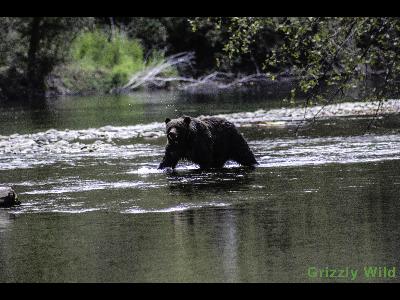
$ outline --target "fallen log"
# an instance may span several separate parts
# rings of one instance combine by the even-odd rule
[[[11,207],[15,205],[19,205],[21,204],[16,193],[15,192],[11,187],[0,187],[0,208],[9,207]]]
[[[225,90],[232,89],[237,87],[250,86],[257,84],[262,84],[271,85],[277,82],[269,75],[262,73],[253,74],[244,76],[221,72],[216,72],[197,78],[178,76],[163,76],[163,72],[172,66],[185,65],[192,65],[195,56],[193,52],[182,52],[168,57],[163,61],[155,65],[151,65],[133,75],[128,82],[124,86],[111,89],[109,92],[113,94],[121,94],[136,90],[141,87],[147,87],[164,88],[170,84],[175,83],[175,87],[179,90],[183,90],[188,91],[204,89],[208,90],[213,89]],[[296,80],[287,70],[274,76],[281,82],[291,81]]]

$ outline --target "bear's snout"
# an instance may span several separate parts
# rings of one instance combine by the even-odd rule
[[[171,142],[175,142],[177,141],[177,137],[178,135],[176,131],[176,129],[172,129],[168,132],[167,137]]]

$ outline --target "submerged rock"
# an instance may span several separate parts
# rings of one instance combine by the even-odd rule
[[[0,187],[0,208],[3,207],[9,207],[20,204],[20,202],[18,199],[18,197],[14,190],[10,187]]]

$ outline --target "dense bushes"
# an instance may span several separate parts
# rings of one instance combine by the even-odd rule
[[[71,48],[72,61],[80,66],[84,70],[96,72],[102,70],[112,86],[124,84],[128,80],[128,76],[144,68],[143,49],[139,42],[135,39],[129,39],[121,32],[115,32],[112,37],[108,37],[103,31],[97,30],[90,32],[85,32],[79,35],[74,41]]]
[[[115,32],[111,35],[102,30],[98,30],[83,32],[72,42],[70,56],[66,63],[55,70],[55,74],[60,78],[64,85],[69,91],[77,93],[100,92],[107,92],[113,88],[123,86],[128,81],[131,76],[147,67],[158,64],[164,60],[164,55],[162,51],[153,50],[145,61],[143,46],[142,46],[139,40],[128,37],[126,33],[119,30]],[[163,75],[172,75],[176,74],[176,70],[171,68],[165,71]]]
[[[43,99],[47,90],[46,79],[51,74],[55,67],[61,64],[70,51],[70,44],[77,34],[83,30],[91,28],[94,23],[94,18],[56,17],[0,17],[0,37],[1,41],[0,52],[0,98],[5,99],[14,100],[18,99],[25,100],[36,101],[36,99]]]

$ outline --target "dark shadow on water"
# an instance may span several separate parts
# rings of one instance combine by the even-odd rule
[[[56,112],[51,109],[46,101],[35,101],[29,104],[29,114],[33,127],[38,128],[43,128],[43,131],[44,130],[49,127],[51,128],[56,127],[59,121],[57,120],[57,116]]]

